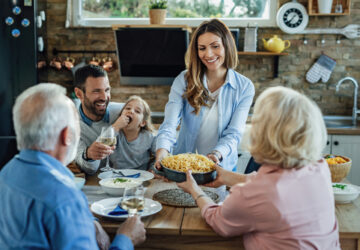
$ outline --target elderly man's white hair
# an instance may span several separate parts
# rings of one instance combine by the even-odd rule
[[[56,84],[48,83],[42,83],[26,89],[23,93],[21,93],[18,97],[13,108],[13,118],[17,142],[17,146],[19,150],[26,149],[31,149],[43,151],[53,150],[57,142],[60,133],[67,125],[74,133],[77,119],[77,115],[73,103],[66,95],[66,89]]]

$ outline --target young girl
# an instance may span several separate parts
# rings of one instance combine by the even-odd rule
[[[151,155],[155,153],[155,137],[153,134],[153,127],[150,116],[151,112],[148,103],[138,96],[131,96],[125,104],[120,114],[120,118],[124,119],[127,123],[126,127],[121,128],[117,137],[117,145],[114,153],[110,155],[110,162],[112,163],[112,167],[118,169],[133,169],[146,170],[149,168]]]

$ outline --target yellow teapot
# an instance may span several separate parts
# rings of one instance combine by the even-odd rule
[[[280,53],[285,49],[289,48],[291,44],[289,40],[286,40],[284,41],[276,35],[275,35],[267,41],[264,38],[263,40],[262,38],[265,49],[271,52]]]

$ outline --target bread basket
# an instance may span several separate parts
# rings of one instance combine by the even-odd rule
[[[350,158],[343,156],[337,155],[333,155],[336,157],[340,157],[346,160],[348,162],[336,164],[329,164],[328,162],[329,170],[330,168],[332,182],[340,182],[347,176],[350,171],[352,162]],[[326,155],[325,158],[328,156],[330,155]]]

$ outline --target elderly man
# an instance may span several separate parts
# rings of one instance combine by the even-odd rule
[[[75,93],[82,103],[79,106],[81,133],[79,145],[77,150],[76,161],[77,163],[83,171],[89,174],[94,174],[98,169],[102,160],[112,153],[115,148],[108,146],[96,141],[101,132],[102,127],[112,125],[116,131],[117,131],[129,124],[129,118],[124,116],[118,117],[124,104],[110,102],[110,86],[106,71],[101,67],[93,65],[87,65],[77,70],[75,74]]]
[[[0,249],[98,249],[93,218],[89,210],[87,200],[83,193],[76,188],[72,174],[65,166],[74,159],[79,138],[79,121],[77,112],[71,100],[65,96],[65,89],[55,84],[39,84],[24,91],[17,99],[13,109],[14,124],[18,148],[21,152],[11,160],[0,172],[0,229]],[[124,223],[118,230],[111,247],[115,249],[133,249],[133,245],[142,242],[145,238],[145,228],[138,217],[134,217]]]

